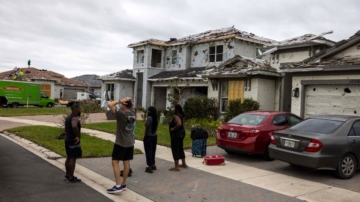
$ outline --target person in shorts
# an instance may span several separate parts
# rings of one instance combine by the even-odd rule
[[[65,129],[66,133],[65,140],[65,145],[66,153],[67,157],[65,163],[66,173],[64,181],[71,182],[71,183],[76,182],[80,182],[81,180],[74,176],[75,167],[76,163],[76,159],[82,157],[82,151],[80,143],[80,138],[81,124],[79,119],[80,113],[81,115],[81,110],[79,105],[74,105],[71,107],[72,113],[66,118],[65,123]]]
[[[113,150],[112,157],[112,164],[116,185],[110,189],[107,190],[107,192],[112,194],[124,191],[127,189],[126,182],[129,173],[130,167],[129,161],[133,159],[134,147],[134,140],[133,133],[134,125],[136,118],[135,110],[133,109],[133,105],[130,97],[127,97],[121,100],[110,102],[108,105],[109,109],[116,115],[116,138]],[[123,167],[124,165],[122,182],[120,182],[120,170],[119,161],[123,161]],[[116,111],[116,105],[121,103],[120,109]]]

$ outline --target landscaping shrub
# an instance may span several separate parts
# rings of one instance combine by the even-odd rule
[[[260,108],[260,104],[256,101],[251,98],[245,98],[243,102],[242,103],[240,99],[230,100],[229,102],[228,109],[227,107],[226,113],[224,117],[224,121],[226,122],[238,115],[247,111],[250,111],[257,110]]]
[[[210,98],[204,98],[194,97],[187,99],[187,100],[184,105],[184,112],[186,116],[187,119],[197,118],[200,119],[217,120],[219,117],[219,107],[218,107],[216,99]]]

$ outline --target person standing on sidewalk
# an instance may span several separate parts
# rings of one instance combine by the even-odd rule
[[[116,115],[116,138],[113,150],[112,157],[112,163],[113,169],[116,185],[112,188],[107,190],[108,193],[116,193],[124,191],[127,189],[126,182],[129,173],[130,167],[129,161],[133,159],[134,147],[134,140],[132,134],[136,117],[132,102],[130,97],[127,97],[121,100],[110,102],[108,106],[112,112]],[[120,184],[120,172],[119,161],[123,161],[123,167],[124,165],[123,174],[123,179]],[[117,104],[121,104],[120,108],[117,112],[116,107]]]
[[[183,120],[185,116],[182,109],[181,105],[177,104],[174,108],[173,112],[175,116],[174,118],[169,125],[170,136],[171,140],[171,149],[174,161],[175,161],[175,167],[168,170],[173,171],[180,171],[179,167],[187,168],[188,167],[185,161],[185,155],[183,146],[183,142],[185,137],[185,132]],[[179,161],[181,159],[182,163],[183,164],[179,165]]]
[[[71,183],[76,182],[80,182],[81,180],[74,176],[75,167],[76,163],[76,159],[82,157],[82,151],[80,143],[80,139],[81,125],[80,121],[78,117],[79,117],[81,113],[81,109],[79,105],[74,105],[71,107],[72,113],[66,118],[65,123],[65,129],[66,133],[65,140],[65,146],[67,157],[65,163],[66,173],[64,181],[71,182]]]
[[[157,143],[157,135],[156,133],[158,125],[158,121],[156,108],[152,106],[151,105],[148,109],[146,122],[145,125],[145,134],[143,139],[144,147],[146,158],[146,162],[148,166],[147,168],[146,166],[145,172],[152,173],[153,173],[153,170],[156,170],[155,160],[155,156]]]

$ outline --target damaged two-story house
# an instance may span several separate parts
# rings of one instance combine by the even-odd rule
[[[167,99],[170,92],[169,86],[180,86],[190,88],[193,96],[205,96],[218,99],[221,109],[225,110],[228,99],[244,98],[245,86],[255,96],[259,95],[257,87],[270,85],[267,82],[247,81],[244,76],[250,74],[243,74],[243,70],[229,71],[230,66],[240,68],[247,67],[260,77],[268,77],[272,80],[277,80],[272,78],[280,76],[267,64],[261,60],[251,60],[261,54],[260,49],[275,42],[274,40],[261,37],[254,34],[239,30],[233,27],[228,28],[213,30],[181,38],[172,38],[168,41],[164,41],[151,39],[131,44],[128,47],[133,49],[134,59],[133,64],[133,75],[136,79],[135,90],[135,101],[136,105],[145,107],[153,105],[159,110],[163,110],[170,106],[170,104]],[[259,103],[267,110],[274,110],[274,105],[268,108],[265,100]],[[230,71],[227,77],[223,75]],[[249,87],[251,82],[252,88]],[[224,70],[224,74],[220,72]]]
[[[337,43],[319,51],[309,53],[310,56],[296,62],[280,64],[280,68],[279,72],[291,75],[292,96],[291,99],[291,112],[299,115],[305,118],[320,114],[333,114],[358,115],[360,111],[360,30],[348,39],[337,42]]]

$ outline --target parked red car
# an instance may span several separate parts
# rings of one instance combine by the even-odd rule
[[[217,136],[216,138],[218,147],[222,148],[228,153],[244,152],[254,154],[259,154],[263,155],[266,160],[272,160],[269,155],[268,149],[271,139],[271,135],[273,135],[273,131],[282,130],[294,125],[302,121],[303,119],[293,114],[288,112],[270,111],[251,111],[239,115],[227,122],[222,124],[218,129]]]

